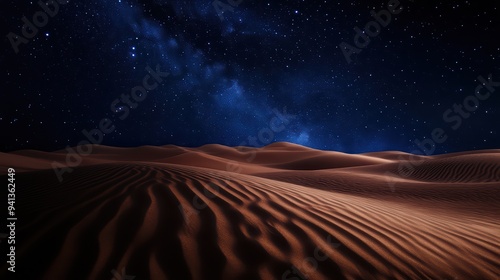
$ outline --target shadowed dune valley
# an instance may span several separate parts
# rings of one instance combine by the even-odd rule
[[[419,156],[395,151],[355,154],[318,150],[285,142],[277,142],[261,148],[229,147],[215,144],[192,148],[169,145],[122,148],[97,145],[78,147],[92,153],[69,159],[65,150],[50,152],[23,150],[0,154],[1,178],[7,182],[9,168],[15,169],[16,222],[15,279],[112,279],[116,280],[211,279],[278,279],[282,280],[323,279],[437,279],[441,280],[500,279],[500,150],[483,150],[427,156]],[[0,279],[9,279],[8,263],[3,262]],[[1,246],[10,246],[4,238]]]

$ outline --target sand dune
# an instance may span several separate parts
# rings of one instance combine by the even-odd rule
[[[276,143],[260,149],[214,145],[190,148],[172,146],[128,148],[93,146],[93,152],[60,183],[49,166],[55,159],[64,164],[64,152],[22,151],[0,155],[0,166],[17,168],[16,189],[18,211],[16,276],[21,279],[113,279],[113,270],[144,279],[500,279],[500,150],[492,150],[434,156],[420,156],[418,165],[411,163],[409,154],[394,152],[353,155],[312,149],[288,143]]]

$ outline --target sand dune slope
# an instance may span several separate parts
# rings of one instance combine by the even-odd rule
[[[101,151],[99,163],[77,167],[60,183],[51,170],[30,171],[17,174],[18,221],[17,232],[17,278],[26,279],[113,279],[113,270],[143,279],[498,279],[500,275],[500,211],[499,154],[494,152],[425,159],[423,163],[404,176],[398,176],[398,163],[394,155],[339,156],[348,162],[332,168],[331,153],[320,154],[315,150],[278,144],[261,150],[271,159],[260,158],[260,163],[246,162],[242,158],[241,163],[249,166],[247,174],[224,171],[220,165],[212,168],[195,167],[211,164],[198,161],[205,159],[224,162],[218,155],[218,148],[227,157],[226,162],[235,161],[246,151],[210,146],[196,151],[168,147],[151,150],[158,156],[146,155],[151,161],[142,160],[141,152],[133,153],[135,161],[124,162],[120,152]],[[287,164],[275,154],[289,149],[294,153],[312,153],[295,161],[292,157]],[[316,157],[327,166],[310,168],[307,158]],[[180,158],[183,164],[156,162],[160,158]],[[199,162],[189,165],[189,155]],[[26,170],[33,170],[38,162],[33,162]],[[395,188],[389,188],[387,182],[395,182]],[[114,154],[109,159],[103,154]]]

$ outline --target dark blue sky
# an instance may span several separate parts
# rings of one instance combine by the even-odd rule
[[[245,0],[219,17],[213,2],[207,1],[71,1],[65,5],[59,4],[59,11],[30,38],[23,39],[10,35],[18,49],[17,55],[9,39],[10,32],[22,36],[23,15],[33,23],[33,15],[42,9],[36,2],[6,1],[0,11],[3,39],[0,60],[1,98],[0,107],[1,151],[24,149],[54,150],[76,145],[87,138],[83,132],[98,128],[102,119],[109,118],[115,130],[104,135],[102,144],[116,146],[160,145],[169,144],[188,146],[216,143],[233,146],[242,144],[262,146],[272,141],[287,141],[322,149],[336,150],[353,153],[383,150],[413,151],[417,148],[414,141],[430,138],[433,129],[440,128],[446,133],[446,140],[437,144],[435,153],[499,147],[500,87],[493,92],[484,86],[481,96],[490,95],[483,100],[470,98],[479,84],[478,75],[500,82],[499,4],[494,1],[479,4],[472,1],[435,2],[403,1],[388,6],[388,1],[283,1],[279,3]],[[364,29],[366,24],[374,20],[370,11],[395,10],[368,43],[356,48],[354,27]],[[168,77],[151,78],[150,83],[162,81],[145,95],[136,90],[138,101],[124,101],[123,95],[130,95],[133,88],[142,85],[148,68],[169,73]],[[339,45],[343,42],[359,50],[350,56],[349,64]],[[227,0],[221,0],[216,6],[229,8]],[[452,106],[460,103],[464,111]]]

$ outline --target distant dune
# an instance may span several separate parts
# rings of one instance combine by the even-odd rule
[[[173,146],[126,148],[92,146],[93,151],[59,181],[51,167],[53,160],[65,164],[66,151],[44,152],[29,150],[0,154],[1,173],[11,167],[16,169],[16,192],[18,219],[16,231],[17,279],[120,279],[114,274],[123,272],[137,279],[402,279],[500,279],[500,150],[487,150],[432,156],[417,156],[395,151],[354,155],[337,152],[317,150],[281,141],[262,148],[232,147],[213,145],[191,148]],[[5,279],[7,265],[3,264],[0,278]]]

